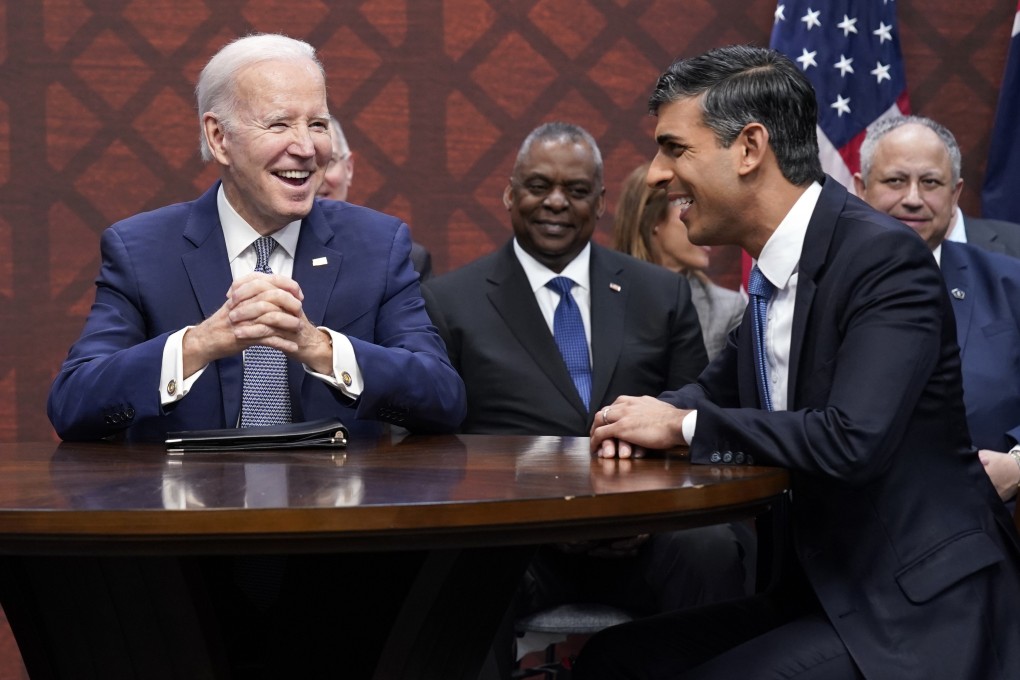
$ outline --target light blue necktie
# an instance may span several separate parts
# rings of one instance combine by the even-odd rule
[[[766,356],[765,339],[765,331],[767,320],[767,306],[775,288],[761,272],[756,264],[750,272],[748,284],[748,291],[752,308],[753,335],[754,351],[759,394],[762,405],[769,411],[774,411],[771,395]]]
[[[587,343],[583,323],[579,309],[571,293],[574,282],[568,277],[556,277],[545,285],[560,294],[560,300],[554,315],[554,337],[572,379],[586,409],[588,409],[591,389],[591,368]]]
[[[242,427],[273,425],[291,422],[291,404],[288,384],[286,356],[279,350],[264,346],[252,346],[244,351],[244,367],[241,423]],[[272,237],[261,237],[254,242],[257,259],[255,271],[270,274],[269,257],[277,243]]]

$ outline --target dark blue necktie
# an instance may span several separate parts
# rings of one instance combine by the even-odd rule
[[[252,346],[244,351],[244,366],[241,423],[241,427],[273,425],[291,422],[291,406],[287,376],[287,357],[279,350],[264,346]],[[277,243],[272,237],[261,237],[253,243],[258,260],[254,271],[270,274],[269,257]]]
[[[554,315],[554,337],[572,379],[586,409],[589,405],[591,386],[591,368],[587,343],[583,323],[579,309],[571,293],[574,282],[568,277],[556,277],[545,285],[560,294],[560,300]]]
[[[750,272],[748,284],[748,291],[752,308],[753,335],[754,351],[760,401],[768,411],[774,411],[771,395],[766,356],[765,339],[765,331],[767,320],[767,305],[775,289],[755,264]]]

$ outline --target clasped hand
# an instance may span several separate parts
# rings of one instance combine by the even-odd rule
[[[591,431],[591,450],[604,458],[621,458],[642,457],[647,449],[665,449],[685,444],[682,433],[682,419],[689,411],[682,410],[656,398],[648,396],[621,396],[596,416]]]
[[[290,278],[274,274],[252,273],[234,281],[227,293],[225,303],[217,312],[184,335],[185,375],[189,374],[214,360],[237,354],[253,344],[276,348],[318,372],[331,373],[331,352],[329,336],[312,325],[303,312],[303,293],[297,282]]]

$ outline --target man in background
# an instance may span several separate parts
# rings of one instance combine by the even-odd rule
[[[332,142],[332,152],[317,194],[321,197],[341,201],[347,201],[347,197],[354,173],[354,157],[341,126],[336,117],[330,116],[330,130]],[[422,282],[431,276],[431,255],[425,247],[412,240],[411,258],[414,269],[419,273]]]
[[[701,333],[687,280],[663,268],[602,247],[590,241],[596,224],[605,207],[602,157],[592,135],[576,125],[558,122],[539,126],[523,141],[502,198],[515,234],[500,250],[427,283],[424,290],[429,313],[446,342],[451,362],[464,379],[468,395],[468,415],[461,428],[467,433],[585,436],[593,421],[603,422],[602,408],[622,393],[654,394],[692,382],[707,362]],[[582,544],[543,546],[528,571],[520,614],[568,602],[596,602],[615,605],[637,616],[741,596],[745,591],[744,552],[733,527],[728,525]]]
[[[990,477],[1003,500],[1015,497],[1020,479],[1020,292],[1020,260],[948,239],[954,215],[959,217],[958,201],[963,185],[960,148],[951,132],[937,122],[920,116],[885,118],[870,126],[861,148],[861,171],[854,177],[857,194],[874,207],[904,222],[922,237],[939,263],[953,307],[962,362],[963,384],[969,434]]]

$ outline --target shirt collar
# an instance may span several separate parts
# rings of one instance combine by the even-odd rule
[[[531,286],[533,293],[544,288],[549,281],[558,276],[565,276],[573,280],[575,284],[590,291],[590,275],[589,266],[591,246],[589,241],[572,261],[559,273],[554,272],[525,251],[515,238],[513,242],[514,251],[523,268]]]
[[[807,228],[821,193],[821,185],[817,182],[813,182],[796,201],[764,246],[759,256],[757,264],[764,275],[777,289],[784,289],[788,284],[799,263]]]
[[[261,235],[248,224],[236,211],[226,197],[222,182],[217,193],[217,207],[227,249],[228,261],[232,262]],[[294,257],[301,224],[301,220],[295,220],[271,235],[279,246],[292,258]]]

